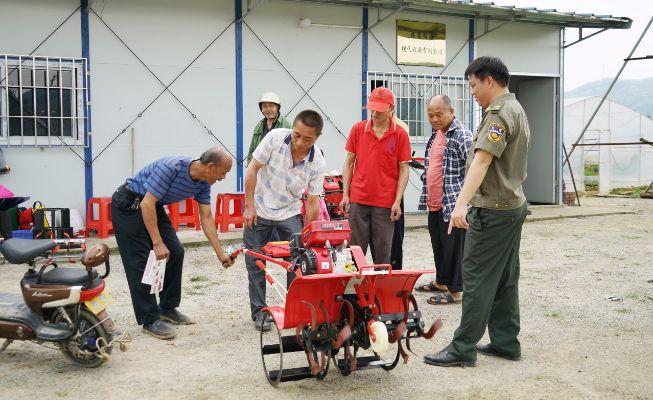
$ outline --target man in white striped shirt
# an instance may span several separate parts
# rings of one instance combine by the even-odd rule
[[[305,190],[308,189],[308,199],[306,205],[306,223],[316,220],[319,212],[319,196],[322,192],[325,166],[325,161],[321,151],[315,144],[322,131],[323,125],[322,117],[314,110],[306,110],[299,113],[294,121],[292,129],[274,129],[268,133],[255,150],[245,176],[245,200],[243,241],[246,248],[257,251],[272,239],[272,233],[275,228],[281,240],[290,240],[293,233],[301,232],[302,224],[300,200]],[[266,306],[265,299],[266,286],[265,275],[256,265],[254,257],[246,256],[246,263],[248,274],[251,315],[258,330],[270,330],[270,323],[263,320],[262,308]],[[295,274],[289,273],[287,277],[289,285]]]

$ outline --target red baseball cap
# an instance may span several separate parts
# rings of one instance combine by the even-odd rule
[[[366,107],[367,109],[379,112],[384,112],[388,110],[390,106],[394,106],[395,102],[394,96],[393,92],[389,89],[384,87],[378,87],[370,93]]]

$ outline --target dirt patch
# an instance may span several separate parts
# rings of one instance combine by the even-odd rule
[[[324,381],[309,380],[285,383],[275,390],[267,384],[262,372],[257,334],[250,320],[245,269],[242,259],[225,272],[207,247],[187,249],[181,310],[199,320],[196,325],[182,327],[175,341],[165,342],[144,335],[134,321],[125,277],[119,257],[112,257],[112,273],[107,282],[108,289],[118,300],[109,310],[117,323],[132,333],[133,341],[127,353],[117,353],[105,366],[92,370],[82,369],[68,362],[61,353],[30,343],[13,343],[0,357],[0,399],[69,398],[125,399],[132,398],[187,399],[251,398],[269,396],[276,398],[343,398],[348,399],[409,397],[414,398],[532,399],[549,398],[653,398],[653,282],[653,229],[649,223],[653,209],[653,201],[641,199],[601,199],[599,204],[637,213],[525,223],[522,243],[520,291],[523,359],[520,363],[479,356],[477,368],[438,368],[425,365],[417,356],[389,373],[381,370],[359,371],[346,378],[332,370]],[[413,343],[418,355],[438,351],[448,344],[459,321],[461,305],[427,306],[425,294],[417,294],[418,299],[428,321],[441,316],[445,326],[433,340]],[[433,264],[427,230],[418,229],[407,232],[405,242],[406,269],[432,268]],[[16,293],[24,266],[0,265],[0,291]],[[277,303],[274,293],[269,289],[269,303]],[[605,300],[612,295],[620,300]]]

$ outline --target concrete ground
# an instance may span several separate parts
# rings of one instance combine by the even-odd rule
[[[332,369],[323,382],[312,379],[285,383],[274,389],[264,379],[259,348],[259,334],[253,329],[248,303],[246,271],[242,257],[228,271],[222,268],[208,246],[190,246],[186,252],[181,310],[196,319],[197,324],[180,327],[178,336],[173,341],[161,341],[143,333],[135,322],[120,256],[111,256],[112,273],[107,280],[107,289],[117,300],[108,310],[116,322],[133,336],[129,352],[115,352],[108,363],[90,371],[72,364],[60,352],[28,342],[16,342],[0,355],[0,400],[99,398],[103,399],[248,399],[255,398],[294,399],[395,399],[653,399],[653,235],[653,200],[629,199],[585,199],[583,208],[535,208],[522,233],[520,290],[522,361],[515,362],[479,355],[477,368],[441,368],[425,365],[417,355],[389,372],[378,370],[356,371],[346,378]],[[437,352],[448,344],[460,320],[461,305],[431,306],[426,303],[429,294],[417,293],[416,297],[427,323],[441,317],[445,327],[431,340],[413,340],[413,350],[420,355]],[[433,261],[428,231],[420,227],[419,216],[408,219],[414,228],[407,231],[404,243],[404,269],[433,269]],[[18,283],[26,266],[0,264],[0,292],[19,293]],[[268,289],[268,304],[279,304],[275,292]],[[286,363],[287,367],[303,366],[306,361],[299,358],[299,364]],[[274,274],[283,281],[284,272],[278,271]],[[424,276],[419,283],[427,282],[433,276]]]

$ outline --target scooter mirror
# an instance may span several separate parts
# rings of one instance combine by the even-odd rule
[[[88,268],[86,269],[94,268],[103,263],[109,256],[109,249],[107,245],[103,243],[97,243],[88,248],[81,258],[81,263]]]

